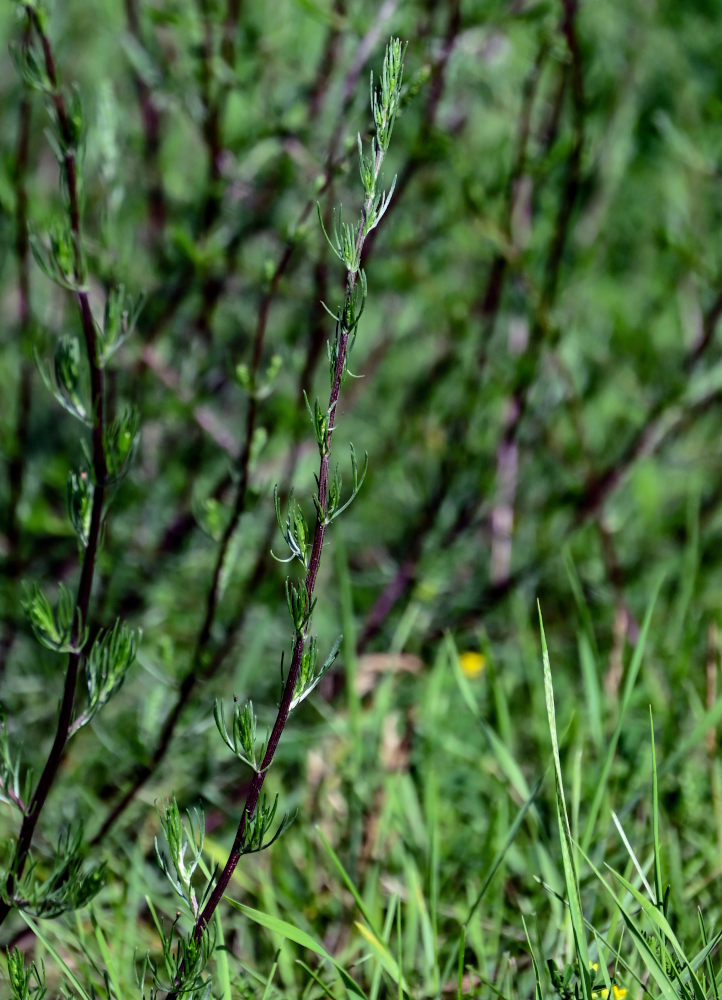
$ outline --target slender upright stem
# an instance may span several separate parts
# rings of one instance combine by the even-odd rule
[[[318,439],[320,462],[317,480],[316,515],[312,546],[304,581],[306,617],[302,625],[297,623],[292,655],[277,713],[260,767],[256,769],[247,791],[238,826],[228,858],[203,909],[198,915],[192,933],[198,943],[226,890],[246,846],[246,829],[256,810],[267,773],[273,761],[291,710],[309,636],[311,611],[329,520],[329,470],[331,449],[343,377],[346,371],[349,346],[358,321],[356,288],[360,273],[360,264],[367,235],[378,220],[380,199],[377,189],[381,168],[396,112],[400,87],[400,64],[389,71],[385,62],[382,88],[372,101],[377,134],[371,163],[361,159],[365,198],[352,247],[339,243],[336,252],[346,263],[347,271],[344,304],[338,315],[325,431]],[[178,970],[175,987],[168,995],[168,1000],[177,1000],[183,970],[182,963]],[[400,42],[395,42],[396,57],[400,55]],[[386,56],[391,66],[391,46],[391,42]],[[392,84],[389,76],[398,73]],[[365,279],[360,275],[365,292]]]
[[[53,744],[22,821],[11,867],[6,878],[0,910],[0,925],[12,910],[16,884],[24,872],[39,818],[59,769],[72,725],[76,690],[82,652],[77,648],[86,628],[92,587],[100,541],[107,476],[108,472],[104,447],[105,401],[103,370],[99,363],[96,330],[85,285],[76,155],[72,128],[58,80],[52,49],[36,10],[28,6],[27,11],[30,25],[41,43],[46,74],[50,85],[49,97],[52,103],[63,155],[61,166],[65,179],[68,215],[72,239],[74,277],[77,288],[75,295],[79,310],[90,375],[92,426],[92,459],[94,483],[90,523],[76,599],[75,632],[73,638],[76,649],[69,653],[62,698]]]
[[[308,636],[307,629],[297,635],[293,649],[291,662],[284,686],[282,697],[260,769],[254,775],[249,787],[237,831],[225,866],[194,928],[194,936],[199,939],[223,896],[241,856],[246,824],[255,811],[268,769],[272,763],[288,718]],[[328,492],[329,458],[342,377],[346,362],[350,332],[344,329],[340,333],[328,409],[330,414],[325,453],[321,456],[318,479],[318,506],[312,550],[304,585],[307,597],[307,607],[311,606],[323,549],[327,525],[325,520]],[[346,302],[350,301],[356,282],[356,273],[348,272]],[[364,231],[360,225],[359,234]]]
[[[127,778],[127,787],[110,808],[102,824],[89,843],[96,847],[105,837],[164,759],[183,711],[199,681],[210,679],[221,664],[223,658],[217,654],[202,665],[202,655],[206,650],[216,616],[220,594],[220,580],[228,548],[245,509],[250,477],[251,448],[258,419],[258,402],[255,396],[250,397],[243,442],[237,464],[237,482],[231,516],[219,544],[205,604],[205,610],[186,673],[181,681],[176,699],[165,720],[154,748],[146,761],[136,766]],[[270,310],[299,241],[293,237],[285,243],[265,292],[258,306],[250,367],[250,383],[254,383],[258,377]],[[326,155],[323,178],[318,195],[327,193],[341,161],[334,158],[338,137],[335,133]],[[303,401],[303,387],[307,384],[320,353],[320,337],[309,349],[300,384],[299,397]],[[315,204],[310,198],[303,207],[292,229],[296,233],[302,230]],[[196,520],[190,516],[178,522],[178,533],[189,531]],[[376,39],[379,25],[361,41],[365,52]],[[228,14],[224,29],[224,38],[228,35],[230,19],[234,9],[234,0],[228,0]],[[330,68],[321,61],[317,77],[322,82]],[[261,575],[263,562],[258,562],[251,575],[251,580]],[[344,121],[345,103],[338,117],[338,131]],[[231,632],[236,632],[243,615],[239,615]],[[363,242],[368,251],[373,231]],[[229,59],[233,53],[226,47],[224,58]],[[364,219],[369,209],[368,205],[364,207]],[[350,291],[355,287],[355,273]],[[353,70],[355,81],[359,70]],[[292,454],[291,468],[296,460]],[[322,292],[318,299],[326,298]],[[126,783],[121,779],[119,787]],[[165,539],[162,548],[167,548]]]

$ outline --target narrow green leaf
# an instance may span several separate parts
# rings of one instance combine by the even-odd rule
[[[73,988],[77,993],[80,1000],[95,1000],[86,991],[71,968],[55,948],[49,939],[43,932],[40,924],[35,922],[26,912],[21,909],[18,912],[35,936],[43,945],[61,970]]]
[[[594,796],[589,812],[585,829],[581,839],[581,848],[584,853],[588,852],[598,821],[603,799],[606,793],[608,780],[617,746],[624,727],[633,689],[642,663],[653,612],[662,582],[661,576],[654,587],[640,633],[626,677],[621,702],[619,708],[619,716],[616,727],[610,740],[599,778],[596,784]]]
[[[705,991],[689,964],[685,952],[660,907],[656,906],[623,876],[609,867],[612,874],[636,901],[651,924],[655,926],[672,946],[676,952],[679,959],[685,968],[696,1000],[705,1000]]]
[[[217,932],[216,941],[216,947],[214,953],[216,968],[216,972],[215,979],[221,991],[220,995],[222,1000],[233,1000],[230,977],[230,969],[227,950],[225,944],[222,916],[220,907],[215,911],[215,919]]]
[[[401,972],[397,961],[380,938],[362,922],[354,920],[354,925],[366,942],[370,945],[380,964],[388,974],[396,986],[411,994]]]
[[[317,832],[334,865],[339,873],[344,883],[353,897],[356,904],[365,921],[378,937],[379,932],[366,906],[355,885],[348,874],[338,856],[331,846],[320,828],[317,826]]]
[[[556,783],[556,798],[557,812],[563,868],[573,933],[579,966],[579,973],[582,989],[582,994],[585,1000],[592,1000],[591,981],[589,970],[590,964],[576,868],[574,861],[574,850],[565,799],[557,734],[553,687],[549,656],[542,620],[541,609],[538,605],[542,649],[544,685],[548,724],[551,740]]]
[[[658,777],[657,772],[656,751],[652,710],[650,705],[650,738],[652,757],[652,774],[653,778],[652,799],[652,821],[654,864],[655,899],[656,905],[661,906],[664,894],[661,869],[661,850],[659,829]]]
[[[521,918],[534,971],[535,977],[535,1000],[543,1000],[544,994],[544,990],[539,967],[529,934],[526,922],[522,913]],[[461,974],[459,980],[459,991],[458,996],[460,1000],[461,996]]]
[[[626,913],[619,902],[622,918],[632,937],[633,942],[647,970],[659,988],[663,1000],[680,1000],[674,984],[667,975],[666,971],[633,921]]]
[[[256,923],[277,934],[313,952],[332,964],[338,973],[349,991],[360,997],[365,997],[364,992],[343,967],[313,937],[295,925],[284,920],[245,905],[230,898],[226,897],[230,904]]]

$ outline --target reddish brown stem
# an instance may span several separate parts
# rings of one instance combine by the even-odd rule
[[[287,722],[300,672],[310,625],[310,616],[327,527],[329,461],[342,380],[346,367],[349,342],[352,331],[347,325],[346,318],[354,303],[358,271],[348,268],[344,305],[337,321],[334,367],[327,411],[329,416],[325,439],[319,441],[321,457],[317,481],[318,489],[313,543],[304,582],[308,618],[304,625],[296,625],[296,633],[290,667],[285,681],[281,700],[260,768],[255,772],[248,789],[237,830],[228,858],[204,908],[197,918],[193,931],[194,940],[199,941],[225,892],[242,855],[245,842],[246,824],[254,815],[267,773],[273,761],[283,732]],[[364,245],[366,224],[373,201],[373,195],[369,195],[364,204],[357,232],[355,260],[360,261]],[[378,181],[383,155],[381,150],[377,145],[374,166],[374,182]],[[175,988],[168,996],[168,1000],[176,1000],[178,992]],[[182,965],[178,971],[179,979],[183,972]]]
[[[298,678],[308,633],[306,628],[298,633],[294,645],[291,663],[284,687],[281,701],[260,769],[255,773],[250,785],[235,838],[226,864],[205,907],[197,920],[194,932],[195,939],[200,939],[211,917],[223,896],[241,856],[247,820],[254,814],[267,772],[273,760],[282,734],[287,722]],[[318,507],[313,545],[305,581],[307,608],[311,607],[326,534],[325,516],[327,507],[329,456],[342,377],[346,362],[349,337],[349,331],[343,328],[339,337],[332,386],[329,398],[329,423],[326,440],[325,453],[321,455],[318,479]],[[350,301],[355,286],[356,276],[352,271],[348,276],[346,302]]]
[[[92,424],[92,457],[94,484],[90,523],[76,599],[76,626],[72,641],[76,649],[69,654],[62,699],[53,744],[22,821],[12,865],[5,880],[4,900],[0,905],[0,925],[12,910],[15,888],[25,869],[39,818],[60,767],[72,723],[77,682],[82,653],[79,648],[87,623],[90,599],[100,540],[107,473],[103,436],[105,422],[103,372],[99,364],[96,332],[87,292],[83,290],[84,278],[79,199],[73,131],[58,81],[52,50],[36,11],[27,7],[30,26],[40,40],[59,134],[64,151],[62,165],[65,177],[74,259],[74,276],[78,289],[76,295],[90,373]]]

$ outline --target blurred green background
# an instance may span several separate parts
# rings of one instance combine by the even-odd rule
[[[342,656],[318,697],[294,721],[269,782],[301,816],[289,839],[240,876],[266,907],[270,891],[341,945],[349,929],[327,857],[312,831],[318,822],[380,908],[385,885],[427,883],[435,838],[438,884],[451,894],[437,922],[452,921],[473,899],[515,813],[548,764],[536,608],[541,603],[558,691],[558,712],[581,803],[589,801],[617,714],[626,667],[655,587],[662,580],[645,658],[605,795],[645,829],[641,797],[649,779],[648,704],[653,707],[660,762],[670,757],[716,698],[722,523],[721,439],[722,187],[722,21],[713,2],[313,2],[110,2],[53,4],[49,25],[61,79],[76,88],[84,110],[83,221],[95,305],[115,282],[146,298],[136,333],[116,357],[108,382],[112,406],[137,405],[142,425],[138,456],[110,506],[91,616],[96,629],[120,617],[144,631],[138,661],[120,693],[71,746],[44,823],[47,830],[80,814],[92,838],[138,764],[147,764],[187,674],[234,485],[249,401],[236,369],[251,364],[261,323],[260,372],[279,368],[258,404],[249,498],[224,569],[224,594],[169,750],[98,850],[116,844],[115,879],[133,862],[152,880],[153,801],[174,792],[183,806],[202,800],[213,819],[219,857],[234,825],[242,781],[212,725],[212,698],[252,697],[263,723],[273,717],[281,654],[290,640],[272,498],[293,487],[310,520],[317,458],[302,392],[326,399],[327,344],[344,279],[317,226],[340,203],[352,219],[360,203],[355,137],[369,130],[368,80],[391,33],[407,41],[404,100],[384,174],[397,190],[365,258],[369,294],[337,420],[334,455],[349,482],[348,442],[369,456],[369,475],[353,507],[331,530],[319,581],[316,623],[322,654],[343,631]],[[74,299],[44,278],[18,234],[23,221],[41,240],[62,209],[42,94],[27,96],[12,58],[0,62],[0,228],[0,451],[0,696],[25,762],[39,771],[49,746],[62,681],[59,661],[36,644],[22,613],[22,583],[77,581],[77,549],[65,509],[65,477],[82,456],[78,424],[58,408],[36,370],[60,334],[78,331]],[[704,901],[711,923],[718,914],[722,822],[713,730],[662,781],[672,877],[680,896]],[[531,878],[554,879],[548,783],[496,882],[488,914],[469,934],[480,976],[510,991],[498,957],[525,949],[518,912],[558,906]],[[18,47],[24,24],[8,3],[0,11],[0,35]],[[485,657],[480,674],[459,672],[453,648]],[[115,883],[101,899],[130,912],[133,890]],[[273,954],[244,931],[239,949],[248,962]],[[606,810],[594,849],[618,851]],[[540,935],[549,954],[558,947],[559,919]],[[299,974],[287,960],[281,976],[288,986]],[[22,312],[22,274],[27,275],[29,312]],[[434,993],[421,970],[418,994]]]

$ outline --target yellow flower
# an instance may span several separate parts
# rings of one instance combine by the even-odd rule
[[[484,655],[476,652],[468,651],[459,654],[459,663],[462,671],[467,678],[473,678],[481,674],[485,666],[485,659]]]
[[[626,996],[627,992],[626,988],[619,987],[615,984],[612,984],[612,993],[614,1000],[623,1000]],[[606,988],[604,988],[600,991],[595,991],[592,995],[595,1000],[607,1000],[610,991]],[[598,963],[590,962],[590,968],[595,971],[598,970]]]

